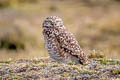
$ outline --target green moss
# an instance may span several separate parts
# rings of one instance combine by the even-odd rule
[[[81,72],[81,70],[79,66],[77,65],[73,66],[72,65],[73,70],[77,70],[77,72]]]
[[[33,63],[38,64],[42,61],[40,60],[33,60]]]
[[[10,73],[14,73],[14,70],[10,69],[12,70],[9,70]]]
[[[71,65],[75,65],[75,62],[71,61],[67,64]]]
[[[65,71],[68,72],[68,73],[72,71],[70,68]]]
[[[79,74],[75,73],[70,76],[74,77],[79,76],[77,75]]]
[[[117,75],[120,74],[120,70],[113,70],[112,73],[113,75]]]
[[[108,65],[120,65],[120,62],[119,61],[111,60],[101,59],[100,62],[101,64]]]
[[[16,80],[20,79],[19,78],[19,76],[15,76],[11,79]]]
[[[58,64],[54,62],[51,63],[52,67],[58,67]]]
[[[100,63],[106,65],[107,64],[107,60],[103,59],[102,60],[101,58]]]

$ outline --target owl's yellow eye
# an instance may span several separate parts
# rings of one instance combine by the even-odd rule
[[[59,21],[56,21],[57,24]]]
[[[51,21],[48,21],[48,23],[51,23]]]

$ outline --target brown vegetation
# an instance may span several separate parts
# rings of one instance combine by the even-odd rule
[[[61,17],[63,20],[65,25],[70,32],[74,33],[81,46],[88,55],[93,51],[90,50],[97,50],[99,54],[103,54],[107,56],[105,57],[111,58],[115,58],[119,59],[120,57],[120,9],[120,4],[119,0],[99,0],[101,1],[95,0],[54,0],[56,1],[48,0],[1,0],[0,3],[0,55],[1,53],[0,59],[3,60],[10,58],[20,59],[23,58],[31,58],[36,57],[47,56],[47,55],[44,48],[44,40],[42,34],[42,26],[41,26],[44,19],[48,16],[55,15]]]

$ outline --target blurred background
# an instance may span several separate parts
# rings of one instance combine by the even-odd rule
[[[53,15],[61,17],[63,19],[64,23],[68,30],[69,31],[73,33],[79,42],[79,43],[83,49],[88,55],[93,52],[97,52],[101,54],[103,54],[108,58],[116,59],[120,59],[120,0],[0,0],[0,60],[6,60],[10,58],[17,59],[28,59],[36,57],[44,57],[48,56],[48,55],[44,47],[44,39],[42,33],[42,23],[45,18],[49,16],[53,16]]]

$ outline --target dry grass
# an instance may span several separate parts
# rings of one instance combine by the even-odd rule
[[[120,8],[119,4],[120,4],[119,2],[112,1],[112,2],[107,0],[98,2],[94,0],[89,2],[86,2],[82,0],[77,0],[73,1],[71,0],[67,1],[63,0],[57,0],[53,2],[54,1],[48,0],[36,0],[36,2],[20,2],[16,0],[11,0],[11,1],[7,7],[3,8],[4,4],[0,10],[0,47],[2,41],[7,45],[3,45],[0,49],[0,55],[1,53],[0,60],[4,60],[11,57],[15,59],[26,58],[31,58],[36,57],[47,56],[47,53],[45,52],[44,45],[44,40],[42,34],[42,23],[44,19],[48,16],[54,15],[58,16],[62,18],[67,29],[75,35],[81,46],[84,50],[89,56],[90,51],[94,49],[100,52],[109,58],[115,58],[119,59],[120,57],[120,12],[119,8]],[[17,48],[12,50],[8,46],[12,44]]]

